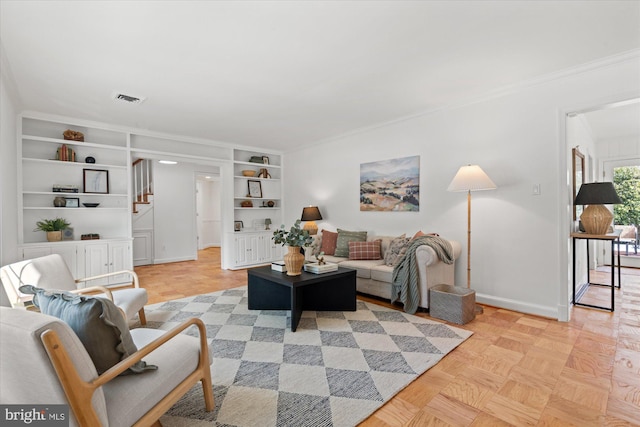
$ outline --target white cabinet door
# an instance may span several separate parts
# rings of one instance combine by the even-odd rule
[[[247,263],[247,251],[248,239],[244,236],[236,236],[234,240],[235,244],[235,265],[243,265]]]
[[[90,277],[105,274],[109,272],[109,245],[106,243],[102,243],[98,244],[89,244],[85,246],[85,271],[86,277]],[[98,285],[108,285],[108,278],[92,281],[87,286]]]
[[[129,241],[116,242],[93,244],[87,244],[84,251],[85,257],[85,261],[86,277],[90,277],[122,270],[132,270],[131,253],[131,245]],[[130,275],[127,274],[91,281],[90,285],[112,285],[131,282]]]
[[[109,243],[109,272],[113,272],[125,270],[132,270],[131,259],[131,246],[129,242]],[[111,285],[125,283],[130,283],[131,277],[128,273],[123,275],[117,275],[109,278],[109,284]]]
[[[235,241],[235,263],[237,266],[255,264],[259,261],[260,252],[264,252],[261,247],[261,235],[247,234],[249,235],[235,236],[234,243]]]

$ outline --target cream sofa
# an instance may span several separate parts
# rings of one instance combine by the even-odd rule
[[[356,270],[356,287],[358,292],[379,297],[387,300],[391,300],[393,266],[386,265],[384,259],[386,253],[391,243],[397,236],[378,236],[367,233],[367,241],[381,240],[381,260],[349,260],[349,258],[324,255],[324,261],[332,263],[336,263],[343,267],[351,268]],[[437,257],[436,253],[430,246],[422,245],[416,251],[415,255],[418,262],[420,298],[419,308],[429,309],[428,289],[439,284],[455,285],[454,276],[455,264],[446,264]],[[461,252],[461,246],[459,242],[449,240],[452,246],[454,259],[458,259]],[[307,262],[317,262],[312,250],[306,250],[305,254]]]

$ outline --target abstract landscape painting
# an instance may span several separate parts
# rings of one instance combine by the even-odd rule
[[[360,211],[419,211],[420,155],[402,158],[360,164]]]

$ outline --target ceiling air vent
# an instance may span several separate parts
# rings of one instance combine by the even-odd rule
[[[124,102],[132,104],[138,104],[142,103],[145,99],[144,97],[139,97],[131,95],[129,95],[121,93],[114,93],[113,98],[118,101]]]

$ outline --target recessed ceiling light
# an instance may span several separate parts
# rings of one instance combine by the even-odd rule
[[[160,160],[159,163],[169,165],[174,165],[178,163],[176,161],[166,160]]]

